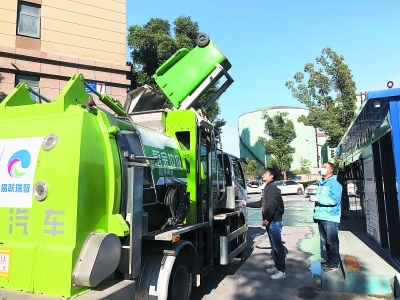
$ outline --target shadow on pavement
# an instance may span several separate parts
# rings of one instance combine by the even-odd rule
[[[216,266],[206,277],[202,278],[201,287],[193,288],[192,299],[197,300],[202,299],[206,300],[227,299],[231,300],[254,299],[271,299],[275,300],[300,299],[337,300],[390,299],[394,298],[337,291],[322,290],[320,276],[313,276],[311,263],[317,264],[320,271],[320,254],[318,233],[312,220],[312,207],[308,201],[293,201],[284,205],[288,207],[285,212],[282,236],[287,253],[286,258],[286,279],[272,281],[264,269],[273,265],[269,240],[264,230],[259,227],[258,216],[254,215],[254,226],[250,226],[247,236],[248,244],[241,258],[234,259],[231,263],[225,266]],[[347,226],[345,219],[343,226]],[[365,282],[358,282],[362,286]]]

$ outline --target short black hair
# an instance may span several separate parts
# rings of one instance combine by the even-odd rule
[[[333,173],[335,172],[335,168],[333,164],[330,162],[326,162],[324,163],[329,164],[332,170],[332,174]]]
[[[278,173],[275,168],[267,168],[265,172],[269,172],[272,176],[273,174],[273,181],[277,180],[278,176]]]

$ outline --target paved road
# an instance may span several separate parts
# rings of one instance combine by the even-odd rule
[[[302,195],[283,195],[285,206],[284,222],[284,226],[306,226],[313,223],[312,216],[310,219],[310,214],[314,206],[315,205]],[[259,226],[262,221],[261,213],[260,209],[248,208],[248,218],[249,226]],[[248,202],[258,201],[260,198],[260,194],[250,194],[248,197]]]
[[[192,300],[212,300],[219,299],[223,300],[268,299],[275,300],[286,299],[344,300],[383,299],[370,296],[350,293],[326,291],[321,289],[320,273],[321,269],[319,258],[319,237],[316,231],[316,227],[312,220],[313,203],[309,202],[307,198],[301,195],[283,196],[285,204],[284,225],[282,236],[286,253],[286,267],[287,279],[272,281],[264,269],[274,263],[270,255],[270,244],[264,230],[260,229],[261,219],[261,209],[248,209],[249,217],[249,229],[247,237],[248,244],[241,259],[234,259],[228,266],[218,266],[202,280],[201,286],[192,290]],[[260,199],[260,194],[250,194],[248,201],[255,201]]]

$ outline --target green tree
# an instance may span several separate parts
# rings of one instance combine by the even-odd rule
[[[254,178],[255,174],[256,176],[257,162],[254,160],[250,160],[247,158],[245,158],[245,160],[244,164],[242,164],[243,169],[246,176],[246,178]]]
[[[143,26],[139,25],[130,26],[128,29],[128,36],[127,38],[128,46],[132,51],[131,53],[133,74],[132,75],[132,89],[147,84],[158,90],[159,89],[155,81],[152,77],[160,66],[177,51],[181,48],[186,48],[190,50],[196,47],[196,38],[199,33],[199,27],[198,22],[192,21],[190,16],[179,16],[173,23],[173,28],[168,20],[164,20],[159,18],[151,18],[149,22]],[[222,134],[222,128],[227,122],[223,119],[216,118],[220,114],[220,110],[217,100],[207,111],[207,116],[215,125],[216,130]],[[200,99],[198,107],[194,107],[195,109],[200,108],[201,104],[205,104],[218,89],[218,85],[213,85]],[[172,107],[172,104],[168,102],[165,107]]]
[[[296,169],[292,171],[294,175],[299,174],[309,174],[311,173],[310,170],[311,161],[303,158],[301,156],[300,161],[300,169]]]
[[[300,167],[301,174],[307,174],[311,173],[310,171],[311,161],[307,159],[305,159],[301,157],[300,160],[301,169]]]
[[[264,131],[271,139],[267,139],[263,137],[258,137],[258,141],[262,144],[265,149],[265,153],[268,155],[272,155],[277,161],[285,181],[286,179],[286,172],[290,169],[293,158],[292,154],[296,150],[289,144],[295,139],[296,135],[293,122],[287,118],[288,113],[280,112],[271,117],[268,115],[267,111],[263,111],[262,118],[265,122],[265,127]]]
[[[335,155],[333,163],[335,170],[336,175],[339,171],[343,171],[343,163],[341,159],[338,159]]]
[[[267,160],[266,166],[268,167],[266,168],[273,168],[277,170],[279,174],[280,173],[281,175],[281,167],[278,161],[275,157],[271,156],[269,156]]]
[[[356,106],[356,85],[352,78],[351,71],[348,66],[344,62],[344,57],[337,54],[329,48],[324,48],[321,55],[316,58],[316,62],[319,67],[311,63],[306,63],[304,67],[304,73],[298,71],[294,76],[295,83],[292,81],[287,81],[285,85],[291,91],[294,98],[306,105],[309,110],[308,116],[299,116],[298,121],[315,128],[319,128],[327,134],[329,147],[334,148],[337,146],[354,118]]]

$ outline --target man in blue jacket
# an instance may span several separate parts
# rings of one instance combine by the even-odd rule
[[[323,271],[328,272],[336,271],[338,269],[340,260],[339,251],[338,224],[340,223],[341,211],[341,204],[342,186],[337,180],[336,175],[333,175],[334,171],[334,165],[328,162],[323,164],[323,166],[320,172],[323,178],[319,180],[317,190],[316,196],[310,197],[310,201],[315,201],[314,215],[314,219],[318,224],[321,243],[326,248],[327,260]]]

